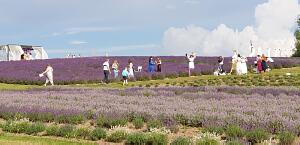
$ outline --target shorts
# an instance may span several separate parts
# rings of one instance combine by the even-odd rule
[[[127,76],[123,76],[123,80],[127,80],[129,78]]]

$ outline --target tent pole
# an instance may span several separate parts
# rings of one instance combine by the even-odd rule
[[[10,49],[9,45],[7,45],[8,52],[7,55],[7,60],[10,61],[9,57]]]

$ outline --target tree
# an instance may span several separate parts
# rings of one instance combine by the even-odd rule
[[[295,51],[293,55],[291,56],[296,57],[300,57],[300,18],[299,16],[297,21],[298,25],[298,28],[295,33],[296,42],[295,45]]]

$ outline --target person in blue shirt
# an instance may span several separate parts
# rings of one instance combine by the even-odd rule
[[[126,85],[128,85],[128,78],[129,74],[128,69],[126,66],[122,72],[123,82],[123,86]]]
[[[149,58],[148,71],[149,72],[154,72],[155,70],[154,71],[155,67],[155,63],[156,65],[154,58],[152,56]]]

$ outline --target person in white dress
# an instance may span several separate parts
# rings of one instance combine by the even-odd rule
[[[130,78],[134,78],[134,68],[133,64],[131,60],[129,60],[128,63],[129,63],[128,66],[128,73],[129,71],[128,77]]]
[[[237,63],[237,59],[238,57],[236,51],[234,51],[234,55],[232,57],[232,64],[231,69],[229,73],[230,74],[232,74],[233,71],[236,71],[237,65],[236,67]]]
[[[238,54],[236,66],[236,69],[237,75],[242,75],[242,59],[240,55],[241,54]]]
[[[244,74],[242,75],[247,74],[248,70],[247,65],[247,60],[248,62],[247,58],[243,56],[241,60],[241,73]]]
[[[196,55],[197,54],[193,53],[190,55],[186,54],[186,58],[188,59],[189,63],[189,76],[191,76],[191,71],[195,69],[194,60],[196,59]]]
[[[51,65],[49,64],[48,64],[45,71],[38,76],[42,77],[45,76],[46,77],[46,81],[44,85],[44,86],[48,86],[46,85],[50,82],[51,85],[54,86],[53,75],[53,71],[54,71]]]

